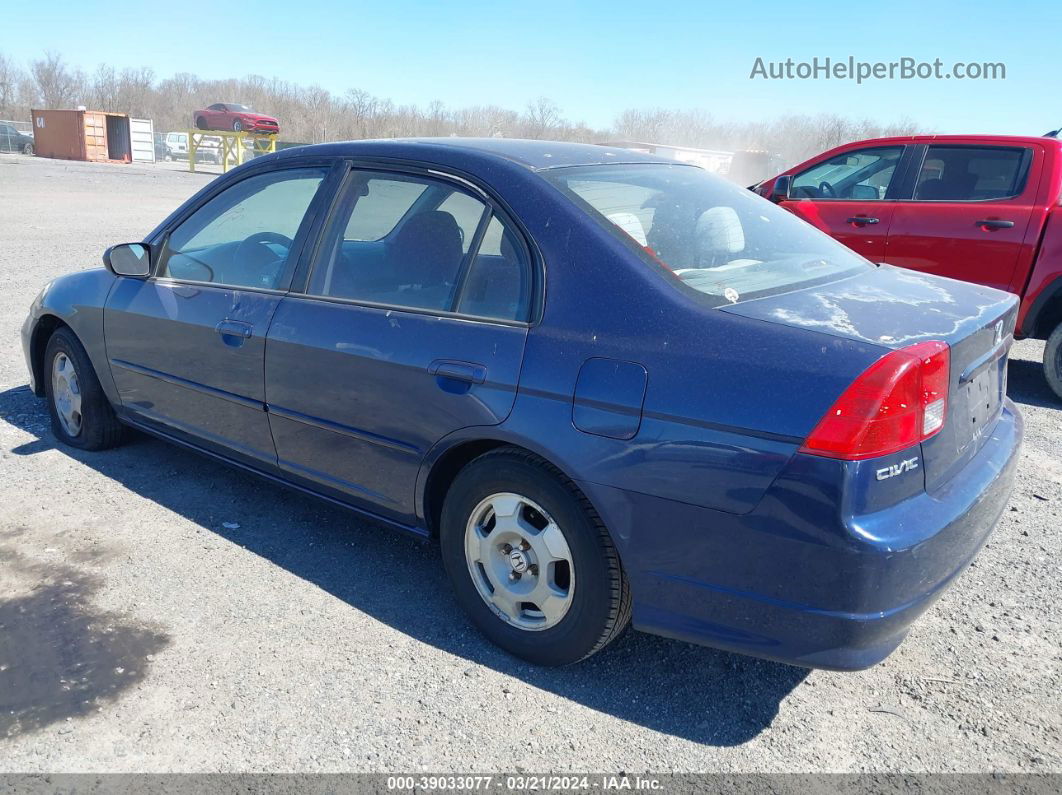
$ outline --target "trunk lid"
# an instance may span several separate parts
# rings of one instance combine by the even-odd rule
[[[738,303],[724,308],[729,313],[874,344],[886,350],[903,348],[924,340],[939,339],[950,345],[950,391],[944,428],[921,445],[927,491],[932,491],[947,481],[978,452],[1001,413],[1006,387],[1007,357],[1012,340],[1019,300],[1011,294],[983,286],[883,265],[825,285],[809,287],[778,295]]]

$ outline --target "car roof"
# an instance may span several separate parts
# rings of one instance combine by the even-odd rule
[[[901,143],[969,143],[1025,145],[1032,143],[1051,146],[1062,143],[1061,139],[1044,136],[1025,136],[981,134],[965,135],[946,134],[948,135],[926,134],[927,135],[895,136],[869,139],[852,142],[844,145],[846,147],[854,145]]]
[[[617,147],[578,143],[523,139],[442,137],[437,138],[381,139],[319,144],[283,150],[277,157],[317,155],[359,158],[382,158],[436,163],[455,167],[505,163],[533,170],[612,163],[662,163],[681,165],[677,161]]]

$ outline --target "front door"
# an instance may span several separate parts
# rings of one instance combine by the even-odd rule
[[[326,174],[324,168],[291,168],[249,176],[214,196],[171,230],[156,257],[153,276],[145,280],[122,278],[111,292],[105,310],[105,335],[110,366],[122,403],[122,408],[131,418],[259,466],[275,466],[275,453],[265,412],[263,377],[265,342],[268,326],[289,282],[308,226],[308,211]]]
[[[992,146],[930,145],[926,149],[914,188],[913,200],[898,203],[889,234],[884,261],[895,265],[1020,293],[1022,285],[1011,285],[1016,269],[1025,274],[1028,267],[1017,268],[1023,257],[1027,266],[1034,255],[1035,243],[1024,244],[1035,204],[1042,159],[1040,148]]]
[[[884,260],[887,238],[895,207],[890,191],[906,148],[898,145],[872,147],[848,151],[815,164],[793,176],[789,199],[781,205],[873,262]]]
[[[335,497],[402,522],[414,523],[414,485],[423,456],[444,436],[464,427],[497,425],[507,417],[513,405],[527,331],[532,282],[529,252],[522,239],[483,198],[450,181],[411,174],[352,171],[302,295],[289,295],[278,307],[268,338],[266,358],[266,399],[280,467]]]

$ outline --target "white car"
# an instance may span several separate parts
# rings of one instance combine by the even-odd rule
[[[168,162],[177,159],[187,159],[189,149],[188,132],[174,131],[166,133],[165,140],[166,153],[165,158]],[[196,152],[197,161],[217,163],[221,163],[221,140],[215,136],[204,136]]]

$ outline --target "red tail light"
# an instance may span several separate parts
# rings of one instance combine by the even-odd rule
[[[805,441],[802,452],[839,459],[856,460],[890,454],[910,447],[934,435],[943,426],[947,409],[950,374],[950,348],[943,341],[927,341],[891,352],[876,362],[859,376],[836,401]]]

